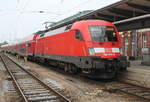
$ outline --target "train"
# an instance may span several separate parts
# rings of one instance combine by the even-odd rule
[[[37,33],[36,33],[22,41],[18,43],[13,44],[6,46],[6,45],[1,48],[5,51],[17,55],[27,57],[29,60],[33,60],[37,62],[41,62],[48,63],[52,65],[62,69],[66,72],[77,74],[81,73],[89,77],[95,78],[110,79],[115,78],[117,75],[119,71],[124,72],[126,71],[129,64],[127,57],[122,55],[121,51],[122,47],[122,44],[121,39],[116,27],[110,22],[102,20],[83,20],[79,21],[76,21],[71,24],[60,27],[59,28],[51,29]]]

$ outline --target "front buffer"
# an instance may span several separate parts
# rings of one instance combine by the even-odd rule
[[[92,60],[91,64],[92,62],[92,68],[88,69],[83,69],[83,71],[81,71],[89,77],[92,78],[109,79],[115,78],[115,77],[119,71],[126,71],[127,67],[129,66],[129,62],[128,62],[126,57],[125,56],[121,56],[118,58],[112,59],[108,59],[92,58],[91,62]]]

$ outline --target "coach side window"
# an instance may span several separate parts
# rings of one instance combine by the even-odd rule
[[[31,43],[27,43],[27,46],[28,48],[31,47]]]
[[[83,40],[82,34],[81,34],[80,30],[76,30],[76,32],[75,36],[77,40]]]

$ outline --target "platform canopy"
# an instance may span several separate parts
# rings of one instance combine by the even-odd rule
[[[63,20],[55,23],[56,24],[51,25],[51,28],[49,29],[55,29],[62,26],[69,24],[75,21],[89,19],[99,19],[109,21],[114,23],[120,31],[125,30],[130,30],[134,29],[145,28],[150,27],[150,0],[122,0],[118,2],[97,10],[93,11],[87,11],[81,12],[77,14]]]

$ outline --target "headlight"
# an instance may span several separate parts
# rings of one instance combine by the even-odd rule
[[[90,55],[93,56],[95,55],[95,51],[94,48],[89,48],[88,50]]]
[[[120,53],[120,49],[118,48],[112,48],[112,52],[116,53]]]

